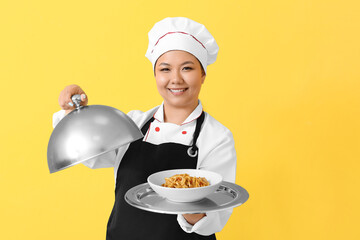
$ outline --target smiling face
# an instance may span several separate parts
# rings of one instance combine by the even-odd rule
[[[155,77],[158,90],[160,94],[163,98],[165,107],[169,106],[177,108],[190,108],[195,109],[198,104],[198,98],[201,88],[206,76],[202,68],[200,63],[195,56],[185,51],[177,50],[173,50],[165,53],[158,58],[155,67]]]

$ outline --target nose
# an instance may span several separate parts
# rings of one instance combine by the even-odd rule
[[[183,82],[183,78],[180,72],[181,71],[175,70],[177,71],[173,71],[171,77],[171,83],[174,84],[179,84]]]

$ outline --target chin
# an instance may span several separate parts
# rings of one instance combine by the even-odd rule
[[[190,100],[182,99],[179,99],[175,100],[165,101],[166,103],[167,104],[172,106],[175,107],[181,108],[186,107],[190,105],[191,105],[192,101]]]

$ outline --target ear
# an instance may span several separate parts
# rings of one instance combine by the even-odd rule
[[[203,72],[201,78],[201,83],[203,84],[205,80],[206,76],[205,72]]]

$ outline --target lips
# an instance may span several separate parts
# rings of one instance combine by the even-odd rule
[[[182,89],[168,89],[172,92],[183,92],[187,89],[184,88]]]
[[[168,88],[168,89],[173,95],[177,95],[177,96],[182,94],[189,88]]]

